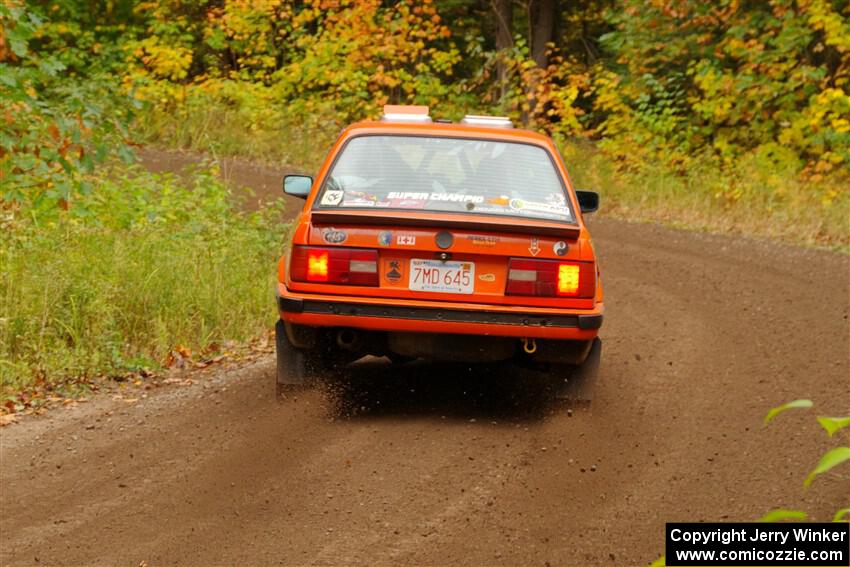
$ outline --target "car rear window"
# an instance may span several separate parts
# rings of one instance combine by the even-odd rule
[[[442,137],[369,135],[352,138],[339,154],[322,187],[316,202],[318,208],[379,208],[395,210],[421,210],[475,213],[574,222],[574,216],[566,196],[564,185],[548,151],[540,147],[528,144],[485,140]]]

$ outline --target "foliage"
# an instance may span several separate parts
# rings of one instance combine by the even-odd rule
[[[144,22],[128,45],[124,84],[150,105],[138,123],[145,140],[217,152],[251,154],[311,168],[319,163],[315,147],[326,147],[340,128],[353,120],[375,116],[383,103],[431,104],[437,116],[457,118],[465,113],[498,113],[554,136],[563,145],[582,139],[595,141],[612,164],[619,184],[630,188],[630,200],[644,200],[642,180],[659,175],[683,189],[672,194],[676,211],[663,206],[657,212],[667,217],[699,200],[706,225],[749,215],[766,225],[755,233],[788,236],[806,243],[847,245],[850,172],[850,29],[847,22],[850,5],[822,0],[778,0],[772,3],[702,2],[695,0],[621,0],[608,2],[604,13],[596,3],[578,2],[562,9],[562,30],[541,66],[531,52],[532,24],[518,26],[511,46],[496,51],[487,11],[463,1],[406,0],[396,3],[313,0],[266,0],[252,3],[232,0],[221,2],[136,3],[136,18]],[[804,216],[806,226],[783,229]]]
[[[813,403],[811,400],[803,399],[798,399],[773,408],[766,414],[763,421],[765,425],[769,424],[776,416],[790,409],[794,409],[809,408],[813,407]]]
[[[850,416],[837,418],[820,416],[816,418],[823,428],[827,433],[830,438],[838,431],[846,427],[850,426]]]
[[[824,453],[816,465],[806,477],[803,483],[804,488],[808,488],[817,476],[824,474],[839,465],[850,460],[850,447],[842,446],[832,448]],[[765,426],[769,423],[778,415],[792,409],[809,409],[813,407],[811,400],[800,399],[772,408],[764,418]],[[817,417],[818,421],[822,426],[825,420],[829,422],[829,427],[824,426],[830,438],[838,431],[850,426],[850,416],[838,418]],[[841,509],[836,514],[837,519],[843,516]]]
[[[4,395],[37,382],[58,388],[67,380],[100,375],[117,376],[142,368],[156,368],[177,344],[198,352],[227,340],[245,340],[259,335],[269,326],[275,310],[270,310],[272,267],[282,245],[278,206],[250,213],[242,212],[224,185],[209,172],[197,173],[189,187],[171,177],[117,169],[104,172],[93,180],[93,191],[77,204],[86,211],[26,207],[6,212],[0,232],[0,384]]]
[[[804,481],[804,487],[808,488],[814,480],[816,476],[826,473],[835,467],[847,461],[850,461],[850,447],[835,447],[824,454],[813,470],[809,473]]]
[[[233,96],[246,85],[263,85],[270,89],[250,89],[250,98],[266,105],[287,105],[291,116],[323,115],[342,123],[372,114],[388,101],[431,104],[447,98],[452,88],[447,80],[461,55],[452,43],[443,41],[451,34],[430,2],[403,1],[384,8],[378,0],[336,2],[331,10],[324,6],[331,3],[315,0],[302,3],[280,0],[257,2],[150,3],[140,5],[140,9],[151,9],[145,36],[130,45],[128,80],[139,84],[142,98],[172,106],[201,93],[222,96],[222,100],[237,103]],[[196,20],[187,16],[194,10],[203,12]]]
[[[766,514],[759,519],[760,522],[775,522],[787,520],[800,521],[806,520],[808,516],[805,512],[797,510],[792,510],[783,508],[779,508],[771,511]]]
[[[98,70],[84,77],[70,75],[70,70],[85,63],[82,51],[59,48],[59,38],[48,41],[49,49],[32,50],[31,46],[39,43],[44,36],[51,36],[52,28],[38,12],[13,4],[0,4],[0,79],[4,92],[0,98],[0,198],[9,201],[49,202],[52,206],[58,202],[67,207],[77,192],[88,193],[92,188],[88,178],[95,166],[116,154],[128,160],[133,156],[125,142],[128,136],[127,127],[132,118],[133,107],[126,96],[119,94],[115,80]]]
[[[780,161],[797,159],[807,165],[807,173],[816,178],[835,169],[850,167],[850,92],[850,26],[838,3],[824,0],[778,0],[768,3],[743,3],[733,0],[707,4],[697,0],[665,1],[627,0],[611,18],[617,29],[601,39],[617,58],[612,66],[618,73],[617,94],[623,109],[610,109],[601,129],[624,140],[623,150],[634,151],[645,145],[650,150],[674,150],[667,159],[687,166],[689,156],[708,152],[727,166],[748,151],[762,151]]]

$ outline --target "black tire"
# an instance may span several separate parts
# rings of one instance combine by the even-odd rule
[[[588,403],[592,401],[599,372],[601,359],[602,343],[599,338],[595,338],[586,358],[581,365],[575,366],[556,365],[554,369],[556,382],[556,394],[559,399]]]

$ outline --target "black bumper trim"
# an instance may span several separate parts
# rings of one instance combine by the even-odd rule
[[[597,314],[593,315],[578,315],[578,325],[580,329],[598,329],[602,326],[603,316],[602,314]]]
[[[602,315],[539,315],[469,310],[461,310],[421,307],[407,307],[307,300],[279,297],[279,307],[282,312],[386,318],[464,323],[473,323],[538,327],[552,327],[588,329],[599,329],[602,323]]]
[[[278,297],[279,310],[284,312],[299,313],[303,312],[304,308],[303,301],[297,298],[287,298],[279,296]]]

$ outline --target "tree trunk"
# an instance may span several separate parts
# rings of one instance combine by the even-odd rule
[[[538,0],[534,2],[533,19],[531,27],[531,44],[532,58],[540,68],[545,68],[548,64],[547,43],[552,42],[555,25],[555,20],[557,16],[558,4],[557,0]]]
[[[500,51],[509,48],[513,46],[512,29],[513,11],[512,0],[489,0],[495,17],[496,23],[496,49]],[[508,86],[507,83],[507,66],[500,61],[497,65],[497,81],[499,90],[502,97],[506,94]]]
[[[496,21],[496,46],[497,50],[509,48],[513,45],[512,30],[513,11],[512,0],[491,0],[491,6],[493,10]]]

